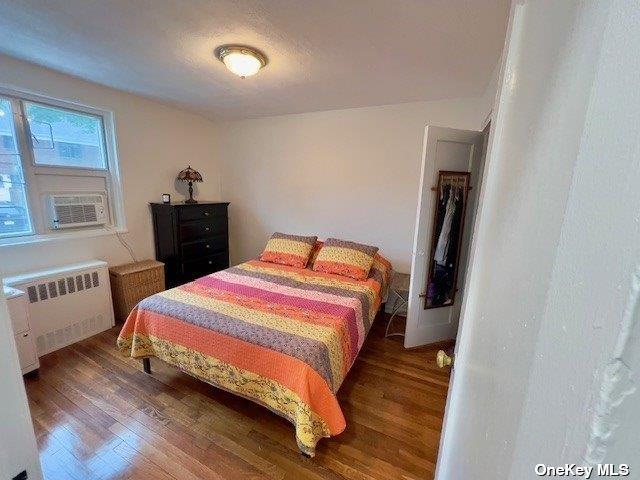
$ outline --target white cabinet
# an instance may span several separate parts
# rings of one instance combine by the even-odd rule
[[[23,374],[33,370],[39,367],[39,363],[34,342],[30,331],[29,331],[14,335],[17,348],[20,364]]]
[[[28,313],[26,305],[24,292],[14,289],[9,290],[9,294],[7,294],[7,288],[5,288],[5,296],[7,297],[7,301],[13,332],[16,335],[20,333],[25,332],[29,329]]]
[[[10,316],[21,369],[23,374],[39,368],[39,364],[35,344],[29,323],[28,308],[26,296],[24,292],[10,287],[4,287],[4,293],[6,297]]]

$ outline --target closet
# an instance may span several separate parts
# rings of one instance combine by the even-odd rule
[[[456,338],[462,303],[468,255],[478,203],[489,127],[483,131],[463,130],[428,125],[425,130],[422,165],[416,217],[407,321],[405,332],[405,347],[412,347]]]
[[[429,259],[429,268],[427,272],[426,287],[424,294],[424,308],[438,308],[453,305],[456,293],[456,283],[459,266],[460,249],[462,244],[464,222],[468,197],[470,172],[439,171],[438,186],[432,189],[437,195],[434,211],[434,222]]]

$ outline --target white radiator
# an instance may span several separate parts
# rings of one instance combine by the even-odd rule
[[[114,326],[114,318],[107,263],[99,260],[22,274],[4,279],[4,284],[27,292],[30,320],[32,332],[35,338],[38,356],[51,352],[101,332]]]

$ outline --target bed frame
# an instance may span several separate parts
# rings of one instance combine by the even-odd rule
[[[150,357],[143,357],[142,360],[143,369],[145,373],[151,375],[152,373],[151,368]],[[385,311],[386,302],[382,302],[379,307],[378,312],[378,314]],[[301,451],[300,450],[301,455],[302,455],[307,458],[312,458],[311,456]]]
[[[142,358],[143,369],[145,373],[150,375],[152,374],[150,361],[150,357],[146,357]],[[307,458],[312,458],[311,456],[301,451],[300,450],[301,455]]]

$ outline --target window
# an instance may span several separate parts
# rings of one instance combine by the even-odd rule
[[[98,194],[107,199],[107,211],[103,218],[107,225],[117,225],[118,201],[120,196],[113,140],[111,118],[108,113],[88,108],[67,105],[63,103],[38,97],[5,95],[0,94],[0,243],[7,243],[6,237],[53,234],[62,227],[56,216],[56,207],[52,202],[53,195],[76,195],[76,199]],[[75,223],[67,225],[71,229],[86,228]]]
[[[0,149],[0,236],[27,235],[33,233],[29,212],[24,178],[13,119],[14,115],[12,105],[7,99],[0,99],[0,134],[2,138],[2,145]]]
[[[83,151],[80,145],[76,144],[60,142],[58,144],[59,151],[59,155],[64,158],[81,160],[83,156]]]
[[[103,137],[103,126],[101,117],[43,105],[25,101],[25,106],[35,164],[62,167],[76,167],[91,169],[105,169],[107,165]]]

